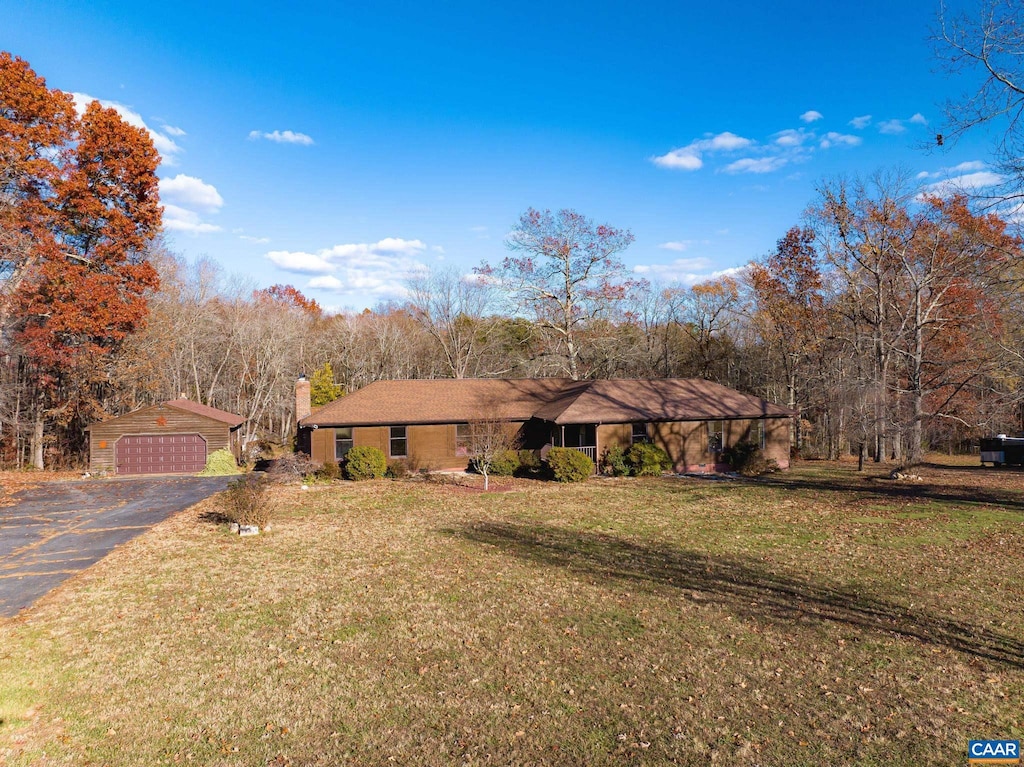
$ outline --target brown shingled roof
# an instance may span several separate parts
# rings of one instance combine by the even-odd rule
[[[668,421],[791,416],[790,410],[723,386],[699,379],[627,379],[580,381],[552,378],[539,379],[434,379],[378,381],[320,408],[302,421],[301,426],[348,426],[402,424],[457,423],[490,418],[524,421],[534,417],[560,424],[587,423],[625,423],[637,421]]]
[[[245,418],[236,414],[225,411],[185,399],[175,399],[163,403],[164,405],[222,422],[228,424],[231,428],[235,428],[245,422]]]
[[[697,379],[612,379],[590,381],[588,386],[565,407],[556,405],[543,408],[536,413],[537,417],[560,424],[645,422],[770,417],[787,417],[792,414],[788,409],[709,381]]]
[[[572,383],[566,379],[549,378],[545,379],[426,379],[378,381],[320,408],[301,421],[303,426],[457,423],[488,418],[525,421],[531,418],[539,407],[562,397],[567,384]]]

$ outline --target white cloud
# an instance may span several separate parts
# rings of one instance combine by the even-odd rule
[[[910,123],[922,125],[928,125],[928,120],[920,113],[915,113],[909,120]]]
[[[715,151],[732,151],[746,148],[753,145],[755,142],[727,131],[694,143],[702,150]]]
[[[703,166],[703,162],[698,152],[688,147],[685,148],[675,149],[664,155],[651,158],[652,162],[661,167],[676,170],[698,170]]]
[[[766,173],[775,171],[785,166],[789,162],[788,158],[776,156],[774,157],[750,158],[744,158],[731,163],[724,168],[724,171],[728,173]]]
[[[973,173],[986,170],[988,167],[986,163],[982,161],[966,161],[948,168],[943,168],[935,172],[922,171],[916,174],[915,178],[921,180],[930,178],[935,179]]]
[[[162,124],[162,131],[167,134],[171,136],[178,137],[182,137],[186,135],[186,131],[178,127]]]
[[[239,235],[239,238],[244,241],[256,244],[266,244],[270,242],[270,239],[266,237],[258,237],[242,234],[244,235]]]
[[[302,133],[289,130],[282,131],[276,130],[272,132],[263,132],[256,130],[249,132],[249,139],[254,140],[262,139],[278,143],[282,143],[297,144],[307,146],[314,144],[314,140],[309,135]]]
[[[678,259],[666,264],[652,264],[638,265],[633,269],[634,273],[666,283],[673,283],[687,287],[723,276],[736,276],[743,272],[746,267],[731,268],[722,270],[708,271],[713,263],[708,258],[691,258],[689,259]]]
[[[704,152],[735,151],[753,146],[756,142],[727,131],[716,135],[709,134],[703,139],[695,140],[685,147],[674,149],[664,155],[650,158],[652,162],[661,167],[678,170],[697,170],[703,166],[702,156]]]
[[[949,169],[949,172],[954,173],[966,173],[978,171],[986,169],[987,167],[986,163],[982,161],[965,161]]]
[[[171,201],[179,205],[191,208],[198,208],[207,213],[216,213],[224,204],[224,200],[213,185],[205,183],[199,178],[183,174],[179,174],[173,178],[165,178],[160,180],[159,187],[162,199]]]
[[[861,130],[868,126],[872,120],[872,115],[864,115],[853,118],[849,121],[849,125],[856,129]]]
[[[271,251],[266,254],[266,258],[283,270],[303,274],[326,274],[334,271],[336,267],[321,254],[314,254],[298,251]]]
[[[774,141],[778,146],[787,147],[795,147],[800,146],[809,140],[813,140],[815,136],[814,132],[809,132],[801,128],[802,129],[787,129],[774,134]]]
[[[906,131],[906,127],[903,125],[903,121],[898,119],[893,119],[889,120],[886,120],[879,123],[879,131],[884,134],[894,135],[902,133]]]
[[[686,240],[688,241],[671,241],[659,244],[658,248],[672,251],[681,252],[687,250],[692,245],[692,241]]]
[[[202,221],[198,213],[176,205],[164,202],[163,225],[166,230],[182,232],[195,235],[221,231],[221,227]]]
[[[953,177],[923,186],[916,198],[919,202],[926,196],[948,197],[958,192],[970,193],[1001,184],[1005,179],[999,174],[989,171],[981,171]]]
[[[376,300],[403,299],[407,292],[405,284],[410,277],[425,271],[428,267],[419,259],[428,253],[437,252],[436,247],[430,247],[422,241],[390,237],[374,243],[359,243],[341,244],[312,253],[297,251],[270,251],[265,257],[284,271],[315,275],[307,285],[311,288],[329,290],[357,302],[365,303],[368,297]]]
[[[819,112],[815,110],[810,110],[799,116],[801,120],[806,123],[810,123],[814,122],[823,118],[823,115]]]
[[[159,180],[159,189],[164,208],[163,222],[166,230],[179,231],[195,235],[220,231],[221,227],[203,220],[203,215],[216,214],[224,204],[224,200],[214,186],[206,183],[199,178],[183,174],[179,174],[172,178],[164,178]]]
[[[820,148],[827,149],[836,146],[856,146],[862,144],[862,139],[857,136],[846,134],[841,134],[837,132],[827,132],[820,142]]]
[[[342,287],[343,283],[337,278],[332,275],[328,275],[326,276],[316,277],[312,279],[307,283],[308,287],[321,289],[336,290]]]
[[[143,129],[148,132],[155,147],[161,156],[162,161],[169,166],[175,166],[177,155],[183,150],[170,136],[182,136],[186,133],[179,128],[169,128],[165,127],[163,132],[155,130],[147,125],[139,113],[129,107],[118,102],[96,98],[87,94],[72,91],[71,95],[74,101],[76,111],[80,114],[84,113],[88,105],[93,101],[97,101],[105,108],[114,109],[127,124]]]

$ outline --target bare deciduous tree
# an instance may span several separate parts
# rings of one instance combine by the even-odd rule
[[[515,425],[503,420],[491,418],[469,421],[466,447],[473,468],[484,477],[484,490],[489,489],[489,477],[492,465],[507,451],[517,449],[520,444],[520,437]]]
[[[980,0],[977,12],[950,16],[944,2],[940,7],[937,29],[933,39],[936,54],[950,73],[975,75],[981,82],[975,91],[947,101],[945,105],[945,124],[935,140],[939,146],[952,145],[965,134],[983,126],[992,125],[998,134],[994,149],[994,164],[1006,181],[998,191],[999,197],[1020,197],[1024,194],[1024,45],[1024,5],[1018,0]]]

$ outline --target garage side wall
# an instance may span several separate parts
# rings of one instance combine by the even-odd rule
[[[198,433],[206,440],[208,452],[231,447],[230,428],[221,422],[161,405],[157,405],[90,426],[90,470],[112,472],[116,471],[115,458],[115,446],[118,439],[125,435],[160,435],[184,433],[189,434]]]

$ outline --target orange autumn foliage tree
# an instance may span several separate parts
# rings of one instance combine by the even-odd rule
[[[814,377],[815,359],[823,341],[824,296],[822,276],[814,246],[815,233],[809,228],[792,227],[778,242],[775,250],[762,261],[752,263],[748,268],[748,276],[756,304],[754,321],[763,343],[784,377],[787,394],[787,406],[795,410],[805,403],[804,389]],[[800,418],[796,418],[796,445],[801,445]]]
[[[70,95],[48,88],[23,60],[0,52],[0,232],[0,275],[3,279],[2,330],[4,351],[18,364],[20,391],[18,420],[26,416],[32,421],[32,464],[42,468],[44,436],[48,426],[62,433],[65,450],[80,448],[82,427],[102,414],[100,399],[108,381],[107,368],[124,339],[143,323],[146,313],[146,291],[155,288],[159,279],[145,253],[161,227],[161,214],[156,173],[159,157],[146,130],[126,124],[115,111],[93,102],[78,116]]]
[[[862,371],[865,411],[871,411],[858,438],[870,441],[875,460],[920,461],[925,447],[925,426],[943,419],[957,419],[957,408],[971,390],[990,386],[1001,364],[999,341],[1013,281],[1007,275],[1022,256],[1020,240],[1008,233],[1006,223],[994,215],[975,212],[963,195],[941,198],[917,194],[897,177],[877,177],[864,184],[837,182],[824,187],[813,220],[820,261],[830,290],[827,308],[838,345],[833,353],[847,359],[849,368]]]

